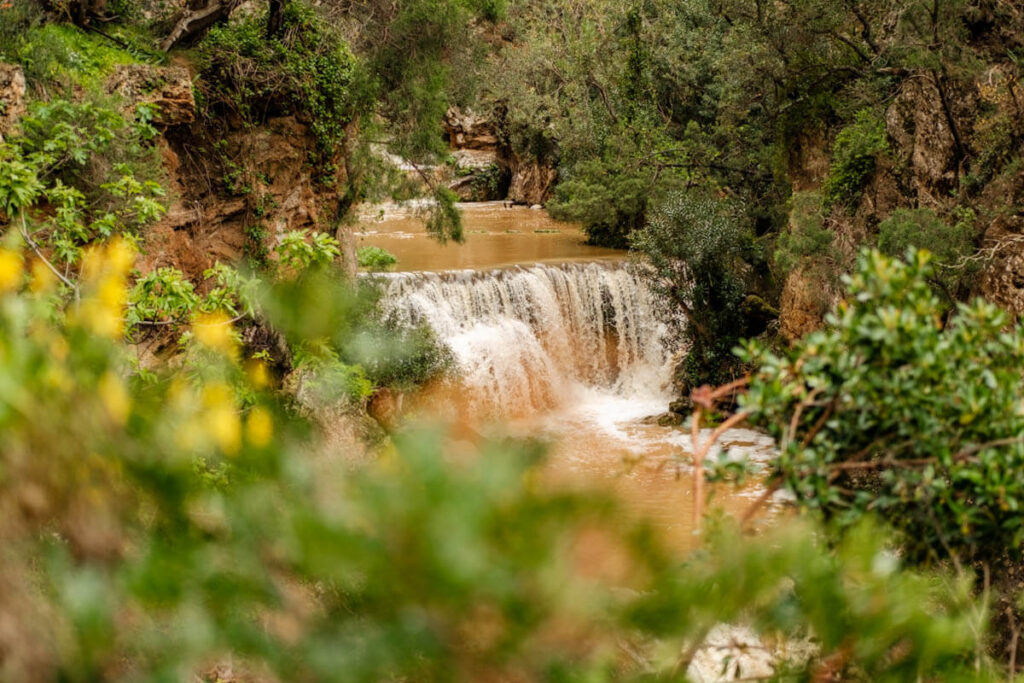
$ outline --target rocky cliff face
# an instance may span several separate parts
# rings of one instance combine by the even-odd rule
[[[557,169],[540,161],[516,154],[504,141],[507,137],[501,129],[501,123],[494,118],[452,108],[448,112],[443,122],[446,137],[451,147],[454,160],[454,176],[449,182],[449,187],[464,201],[484,201],[506,199],[514,203],[530,205],[544,204],[550,196],[557,178]]]
[[[511,172],[511,181],[508,194],[508,199],[513,202],[528,205],[544,205],[550,197],[557,180],[558,173],[556,168],[531,158],[522,158],[517,155],[513,154],[510,162]]]
[[[270,252],[279,237],[287,231],[305,228],[330,229],[338,206],[337,183],[325,183],[311,162],[316,142],[307,124],[291,116],[272,118],[256,130],[234,125],[230,122],[201,120],[194,100],[191,74],[184,67],[154,67],[133,65],[119,68],[108,81],[107,91],[123,96],[126,110],[133,111],[138,104],[154,104],[158,112],[155,121],[163,134],[158,140],[168,178],[170,203],[166,217],[146,231],[141,268],[144,272],[160,266],[175,266],[195,281],[202,281],[202,272],[218,261],[235,262],[246,257],[260,259]],[[350,241],[344,229],[339,236],[343,243]]]
[[[23,115],[25,107],[25,97],[26,83],[22,69],[18,66],[0,63],[0,143],[13,129],[18,119]]]
[[[1024,216],[1019,208],[1024,202],[1024,175],[1010,163],[993,178],[985,176],[989,168],[998,168],[1008,156],[1024,154],[1024,95],[1009,69],[995,64],[969,83],[937,79],[930,71],[909,75],[884,113],[889,152],[878,159],[875,170],[853,210],[837,209],[826,219],[843,269],[848,269],[860,247],[876,242],[878,225],[899,208],[927,207],[946,215],[955,205],[968,205],[975,213],[979,245],[977,292],[1017,315],[1024,314]],[[839,296],[839,290],[807,268],[797,268],[785,281],[780,306],[780,331],[791,341],[822,325],[824,315]],[[791,144],[788,173],[795,191],[819,191],[828,173],[828,142],[836,131],[805,132]]]
[[[443,119],[444,133],[452,150],[450,160],[451,172],[447,179],[448,187],[456,193],[461,201],[489,201],[505,199],[509,183],[509,167],[506,158],[501,154],[499,132],[496,124],[488,117],[478,115],[471,111],[450,108]]]

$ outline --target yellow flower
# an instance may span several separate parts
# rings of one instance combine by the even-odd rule
[[[117,424],[124,424],[130,412],[131,402],[129,395],[121,379],[113,373],[107,372],[100,380],[98,388],[99,397],[110,418]]]
[[[82,279],[87,282],[94,282],[104,278],[119,280],[125,277],[130,271],[134,264],[136,256],[136,251],[133,245],[121,237],[115,237],[103,246],[90,246],[84,250],[82,261]]]
[[[121,275],[127,275],[131,270],[134,265],[136,257],[136,250],[134,246],[126,240],[120,237],[111,240],[107,248],[107,259],[115,272]]]
[[[230,387],[222,383],[211,383],[203,388],[203,403],[205,410],[203,421],[206,432],[220,448],[224,453],[233,454],[238,451],[241,441],[241,421],[234,404],[233,395]]]
[[[105,307],[116,310],[120,314],[127,303],[127,290],[123,280],[119,277],[113,276],[104,278],[100,284],[98,295],[98,299]]]
[[[196,315],[193,326],[193,330],[195,337],[201,344],[230,356],[235,354],[236,349],[230,320],[223,312]]]
[[[253,358],[247,365],[247,374],[250,382],[254,388],[259,389],[266,387],[269,383],[269,374],[265,362]]]
[[[253,445],[257,447],[264,447],[269,444],[273,435],[273,422],[270,413],[264,408],[257,406],[251,410],[246,423],[246,439]]]
[[[57,284],[57,278],[47,265],[39,259],[33,259],[31,266],[31,282],[30,287],[33,293],[42,293],[50,290]]]
[[[78,320],[86,325],[95,334],[112,339],[119,339],[123,334],[124,321],[122,317],[124,308],[114,302],[105,302],[101,298],[91,297],[82,301],[78,313]]]
[[[16,289],[20,285],[23,274],[22,261],[21,253],[6,249],[0,249],[0,292],[7,292]]]
[[[241,424],[239,416],[231,405],[221,405],[206,411],[204,422],[207,432],[218,446],[225,454],[232,455],[238,452],[241,441]]]
[[[104,262],[104,257],[103,250],[98,246],[93,245],[85,248],[82,253],[81,279],[86,282],[91,282],[98,279],[103,270]]]
[[[65,337],[61,336],[55,336],[50,340],[49,347],[51,356],[58,361],[64,361],[68,356],[70,349]]]
[[[204,407],[211,408],[227,405],[233,406],[233,393],[230,386],[222,382],[211,382],[202,387],[202,402]]]

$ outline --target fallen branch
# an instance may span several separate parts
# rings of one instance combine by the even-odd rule
[[[229,17],[232,12],[237,8],[241,0],[214,0],[201,9],[187,11],[179,19],[171,31],[160,44],[160,50],[165,52],[178,45],[203,33],[218,22]]]
[[[48,268],[56,277],[73,291],[76,300],[80,298],[79,290],[76,284],[68,278],[63,275],[43,254],[39,247],[29,234],[23,211],[22,211],[21,218],[22,226],[20,233],[28,245],[36,255]]]

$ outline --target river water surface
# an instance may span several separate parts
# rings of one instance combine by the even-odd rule
[[[428,323],[453,352],[458,368],[458,380],[428,389],[408,401],[407,415],[446,420],[459,433],[476,434],[494,432],[543,438],[551,442],[552,454],[546,473],[551,485],[607,489],[620,499],[631,514],[653,522],[673,545],[686,549],[694,545],[691,440],[687,428],[652,425],[648,418],[663,413],[672,397],[671,370],[681,350],[674,348],[658,302],[649,294],[624,252],[585,245],[579,227],[551,220],[544,211],[518,207],[505,208],[500,202],[462,205],[466,243],[441,245],[428,238],[413,209],[390,208],[364,215],[358,244],[381,246],[399,258],[395,272],[385,275],[386,305],[393,316],[406,323]],[[764,460],[771,455],[772,441],[754,431],[733,430],[722,444],[732,454]],[[761,492],[758,483],[739,488],[721,487],[714,491],[713,505],[739,516]]]

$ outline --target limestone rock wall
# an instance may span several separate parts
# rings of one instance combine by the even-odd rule
[[[549,199],[557,178],[557,169],[551,164],[516,154],[506,142],[507,135],[502,132],[500,117],[483,116],[473,112],[452,108],[447,112],[443,124],[455,160],[453,177],[448,180],[449,187],[464,201],[487,201],[505,199],[518,204],[542,205]]]
[[[974,291],[1018,315],[1024,314],[1024,195],[1024,174],[1008,166],[991,178],[984,174],[1006,160],[994,158],[996,146],[1008,147],[1002,154],[1024,156],[1024,93],[1011,68],[996,64],[970,80],[940,80],[928,70],[909,75],[883,114],[890,152],[878,158],[876,169],[853,210],[838,207],[826,218],[825,226],[833,232],[838,261],[832,270],[849,271],[860,248],[877,240],[878,225],[899,208],[927,207],[946,215],[956,205],[968,205],[974,212],[980,250]],[[780,330],[787,339],[794,340],[823,324],[823,317],[842,293],[808,266],[791,273],[783,286],[780,304]],[[829,142],[837,131],[811,131],[791,142],[788,172],[794,191],[819,191],[828,172]],[[969,188],[973,177],[982,189],[973,194]],[[822,307],[821,298],[826,296],[832,300]]]
[[[4,136],[12,132],[17,121],[24,114],[25,106],[26,82],[21,67],[15,65],[0,63],[0,142],[4,140]]]

